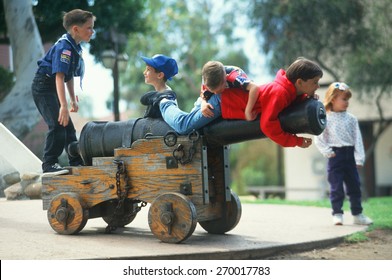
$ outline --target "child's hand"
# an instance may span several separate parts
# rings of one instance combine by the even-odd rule
[[[304,136],[302,144],[300,147],[303,148],[308,148],[312,143],[312,139],[310,138],[305,138]]]
[[[335,152],[331,152],[331,153],[327,155],[327,158],[332,158],[336,156]]]
[[[257,116],[257,112],[252,110],[245,110],[245,117],[247,121],[251,121],[255,120]]]
[[[72,101],[70,102],[71,106],[70,112],[78,112],[78,107],[79,109],[77,102],[74,102]]]
[[[212,110],[215,108],[212,105],[206,102],[202,102],[201,107],[201,111],[203,116],[209,118],[213,117],[214,116],[214,112]]]
[[[68,125],[69,121],[69,115],[68,108],[65,106],[61,106],[59,111],[59,115],[58,120],[59,124],[65,127]]]

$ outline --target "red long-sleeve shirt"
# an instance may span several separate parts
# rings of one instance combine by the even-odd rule
[[[279,113],[284,109],[297,100],[302,100],[306,95],[297,96],[294,84],[287,79],[285,70],[281,69],[277,73],[274,81],[266,84],[259,87],[259,96],[254,108],[256,110],[261,112],[260,125],[261,131],[269,138],[283,147],[289,147],[302,146],[303,138],[286,132],[282,130],[278,117]],[[222,117],[226,119],[245,119],[245,110],[248,99],[248,93],[241,89],[235,88],[227,88],[222,92],[221,99],[221,103]]]

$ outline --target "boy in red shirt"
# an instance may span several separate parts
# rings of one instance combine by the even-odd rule
[[[297,136],[286,132],[282,130],[278,117],[280,112],[294,102],[300,101],[306,98],[316,97],[315,92],[319,87],[318,83],[323,74],[322,70],[316,63],[304,58],[299,58],[290,65],[286,71],[282,69],[278,71],[275,80],[259,87],[258,91],[246,91],[236,88],[224,88],[225,81],[220,78],[216,71],[212,71],[215,75],[203,75],[204,82],[207,89],[213,93],[221,93],[221,110],[223,119],[239,119],[254,120],[261,112],[260,123],[260,128],[265,135],[275,142],[284,147],[293,147],[298,146],[304,148],[309,147],[312,143],[311,139]],[[221,68],[223,78],[224,68],[220,62],[210,61],[202,68]],[[211,109],[208,103],[201,107],[203,115],[207,117],[211,115]],[[209,80],[214,80],[215,87],[209,87]],[[220,83],[216,80],[222,80]]]

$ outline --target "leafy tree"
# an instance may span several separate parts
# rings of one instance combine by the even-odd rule
[[[3,0],[1,7],[0,13],[6,17],[0,21],[0,27],[4,27],[4,22],[6,22],[8,28],[6,33],[3,29],[0,33],[10,35],[7,39],[11,43],[13,52],[12,53],[13,57],[14,75],[16,79],[14,87],[11,90],[0,103],[0,121],[12,132],[18,137],[21,138],[29,132],[34,125],[39,119],[39,114],[34,104],[31,93],[31,83],[36,67],[36,62],[43,54],[43,48],[35,21],[33,15],[30,1],[22,0]]]
[[[354,0],[341,1],[337,0],[320,0],[316,1],[308,0],[286,1],[262,0],[253,0],[253,7],[250,11],[253,25],[262,36],[258,37],[265,53],[269,54],[271,70],[275,73],[279,68],[286,67],[298,56],[305,56],[315,61],[337,80],[344,75],[347,63],[344,58],[349,54],[357,51],[359,46],[368,46],[372,43],[368,39],[371,32],[363,23],[365,8],[362,1]]]
[[[5,11],[3,3],[0,6],[0,43],[3,44],[7,44],[9,43],[9,39],[7,35],[7,29],[5,15]]]
[[[366,156],[370,157],[374,150],[377,140],[388,127],[392,123],[392,119],[386,119],[382,108],[383,100],[383,96],[387,95],[391,96],[392,82],[392,77],[390,74],[390,70],[392,63],[392,42],[390,39],[392,35],[392,20],[391,18],[392,6],[389,0],[384,0],[374,1],[368,0],[363,1],[366,11],[363,22],[366,27],[371,31],[368,35],[368,41],[372,46],[363,45],[359,45],[357,51],[347,56],[348,74],[348,80],[364,95],[372,95],[367,98],[375,96],[377,110],[379,115],[379,120],[370,142],[370,146],[366,152]]]
[[[377,103],[382,123],[376,137],[382,133],[390,122],[384,120],[380,103],[383,94],[390,94],[392,79],[388,70],[392,62],[392,57],[391,53],[392,43],[389,39],[392,34],[392,29],[390,13],[392,9],[391,1],[351,0],[344,1],[334,0],[318,0],[317,4],[309,0],[290,1],[254,0],[253,7],[250,11],[253,25],[261,35],[260,41],[265,53],[269,54],[271,70],[275,71],[279,68],[289,65],[296,57],[305,55],[318,63],[336,80],[348,80],[358,92],[377,95]]]
[[[130,37],[127,51],[130,56],[130,62],[132,66],[127,77],[123,77],[124,82],[130,86],[124,96],[129,102],[139,104],[140,97],[144,92],[151,90],[151,86],[145,85],[143,74],[145,63],[140,59],[140,55],[149,56],[160,53],[170,56],[176,59],[179,65],[179,74],[171,81],[173,89],[177,93],[180,106],[184,110],[189,111],[197,97],[200,89],[201,79],[201,67],[209,60],[220,60],[224,63],[237,65],[247,70],[247,57],[239,46],[240,40],[233,35],[233,19],[238,11],[233,9],[235,1],[230,0],[225,2],[225,6],[219,7],[219,13],[211,0],[179,1],[170,1],[148,0],[146,4],[146,23],[149,28],[147,32],[134,34]]]
[[[391,124],[392,120],[385,119],[382,107],[383,96],[391,94],[392,80],[390,73],[392,43],[389,38],[392,34],[391,16],[392,6],[388,0],[373,1],[369,0],[349,0],[345,1],[331,0],[318,0],[317,2],[308,0],[286,1],[260,0],[254,0],[251,14],[253,25],[262,36],[263,49],[270,56],[270,65],[272,70],[286,66],[297,57],[304,55],[317,62],[336,80],[347,80],[363,99],[375,97],[377,110],[379,114],[379,121],[370,137],[365,136],[365,142],[370,143],[366,151],[366,157],[370,159],[374,156],[374,148],[379,137],[386,129]],[[373,192],[368,186],[369,192]]]
[[[248,186],[284,185],[284,180],[279,171],[278,160],[280,146],[276,145],[273,141],[269,141],[267,138],[263,140],[258,140],[240,143],[239,144],[231,145],[230,158],[232,186],[239,194],[245,194],[247,185]]]
[[[77,8],[91,10],[97,17],[96,39],[91,41],[91,51],[99,62],[101,53],[105,49],[112,48],[115,43],[120,53],[125,47],[126,40],[114,40],[126,36],[130,33],[142,30],[144,25],[143,17],[143,0],[129,0],[113,1],[105,0],[95,1],[95,6],[89,7],[86,0],[65,1],[57,0],[49,1],[39,0],[37,6],[32,7],[31,1],[23,0],[3,0],[4,5],[0,5],[0,41],[6,43],[11,43],[15,68],[16,85],[0,105],[0,120],[17,136],[21,138],[29,132],[40,119],[31,96],[31,82],[36,69],[36,61],[43,56],[43,49],[42,42],[54,42],[65,32],[62,26],[62,13]],[[114,37],[114,33],[119,36]]]
[[[0,67],[0,103],[12,87],[14,83],[13,80],[13,74],[9,71],[1,66]]]
[[[103,0],[95,1],[94,6],[89,6],[86,0],[63,1],[59,0],[51,1],[44,1],[40,0],[33,10],[43,43],[56,41],[59,36],[64,33],[64,29],[62,25],[62,19],[63,13],[77,8],[90,11],[98,18],[95,26],[96,34],[95,39],[90,42],[91,45],[90,52],[100,60],[100,56],[103,50],[114,49],[114,45],[112,34],[113,32],[120,37],[128,36],[130,33],[143,30],[144,22],[142,16],[144,0],[125,0],[117,1]],[[119,52],[123,52],[125,45],[123,44],[119,44]]]

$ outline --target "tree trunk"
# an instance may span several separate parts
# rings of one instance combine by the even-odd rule
[[[0,120],[14,135],[20,139],[24,137],[34,126],[39,121],[40,117],[39,113],[35,106],[31,92],[31,85],[37,66],[36,61],[43,56],[44,51],[40,35],[33,14],[30,0],[3,0],[6,21],[8,32],[12,48],[14,71],[16,81],[13,88],[0,105]]]

